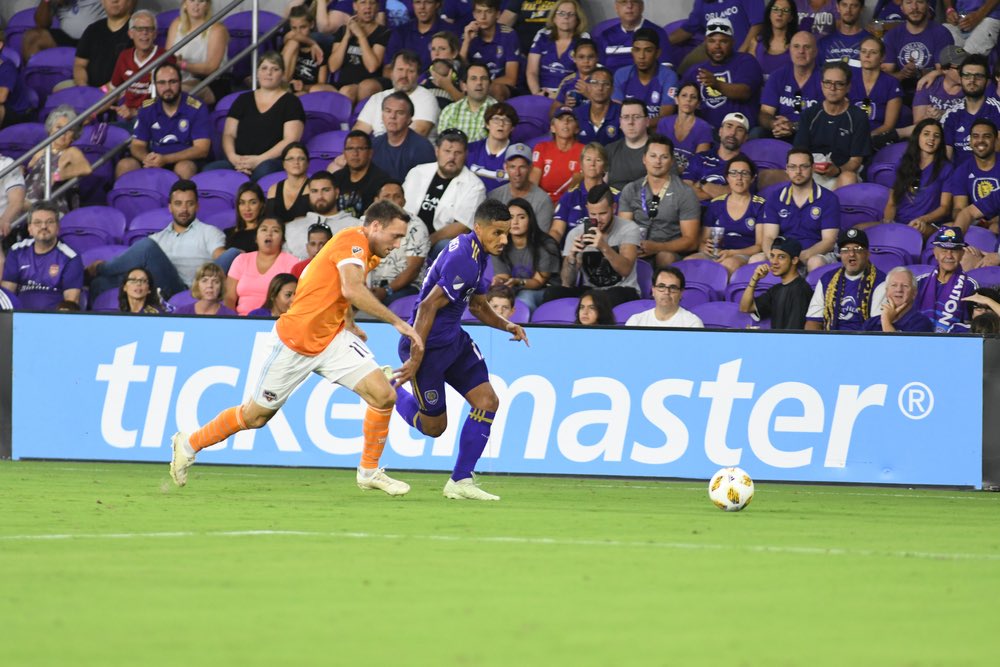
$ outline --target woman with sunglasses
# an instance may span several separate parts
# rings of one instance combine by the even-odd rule
[[[868,37],[859,46],[859,59],[861,63],[861,76],[852,76],[849,98],[853,104],[863,110],[869,118],[872,137],[880,137],[896,128],[902,106],[902,93],[897,79],[882,70],[885,51],[885,47],[882,41],[875,37]],[[876,149],[886,145],[887,141],[873,140]]]

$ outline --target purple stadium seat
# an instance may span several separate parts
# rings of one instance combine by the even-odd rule
[[[180,9],[170,9],[158,13],[156,16],[157,34],[157,43],[161,48],[165,48],[169,28],[174,19],[178,18]]]
[[[652,297],[652,290],[653,268],[651,264],[641,259],[636,259],[636,274],[641,298],[647,299]]]
[[[0,292],[8,299],[10,303],[11,309],[15,310],[19,310],[22,306],[19,297],[9,291],[5,289],[0,288]]]
[[[674,264],[673,266],[681,271],[685,277],[685,283],[687,291],[702,291],[712,300],[722,299],[729,277],[727,270],[719,263],[705,259],[688,259]]]
[[[16,69],[20,70],[22,62],[19,49],[14,49],[6,45],[3,49],[0,49],[0,56],[3,60],[12,62]]]
[[[124,237],[126,225],[125,216],[119,210],[106,206],[89,206],[73,210],[66,214],[60,222],[60,239],[80,254],[86,249],[120,243]]]
[[[508,103],[516,110],[520,121],[513,131],[511,142],[522,142],[526,140],[549,132],[551,113],[554,103],[552,99],[538,95],[528,95],[509,99]]]
[[[972,226],[964,233],[964,238],[967,243],[985,252],[996,252],[998,242],[997,235],[985,228],[976,226]]]
[[[883,253],[896,249],[906,264],[919,258],[923,244],[923,238],[919,231],[904,224],[881,224],[869,228],[865,230],[870,242],[872,253]]]
[[[736,270],[732,275],[725,291],[726,301],[738,303],[744,290],[749,283],[751,276],[758,266],[765,262],[759,262],[745,265]],[[758,282],[754,295],[760,295],[772,286],[778,283],[779,279],[769,272],[765,277]]]
[[[148,236],[153,233],[163,230],[172,220],[172,216],[168,208],[158,208],[153,210],[149,210],[138,215],[129,222],[124,239],[125,244],[130,246],[140,239]]]
[[[20,53],[24,33],[29,30],[35,27],[34,12],[35,14],[35,2],[32,6],[17,12],[12,15],[7,23],[5,30],[7,48],[16,53]],[[58,17],[53,16],[53,27],[59,27],[59,22]],[[18,67],[20,67],[20,61],[18,58]]]
[[[752,318],[747,314],[739,311],[738,304],[729,302],[710,302],[695,307],[691,310],[703,321],[706,328],[745,329],[754,325]]]
[[[878,269],[887,275],[889,271],[898,266],[903,266],[908,261],[903,258],[897,252],[872,252],[870,255],[870,262]]]
[[[98,88],[87,86],[74,86],[52,93],[47,97],[39,115],[39,119],[44,122],[50,112],[60,105],[66,104],[73,108],[76,113],[80,114],[100,100],[104,94]]]
[[[409,295],[398,299],[389,304],[389,309],[399,317],[405,320],[408,320],[412,314],[414,306],[418,299],[418,295]]]
[[[664,44],[664,57],[671,56],[672,63],[675,70],[678,69],[680,64],[688,54],[701,43],[705,40],[699,32],[681,44],[674,45]],[[669,37],[670,33],[683,26],[687,19],[679,19],[664,25],[664,31]]]
[[[120,127],[104,123],[84,126],[80,136],[73,144],[82,151],[91,164],[95,162],[113,148],[130,138],[130,132]],[[106,203],[109,190],[114,180],[114,160],[100,166],[90,175],[81,179],[79,186],[81,199],[84,203],[102,205]]]
[[[119,288],[113,288],[102,293],[92,300],[90,309],[95,312],[120,312],[118,300]]]
[[[817,268],[809,272],[806,279],[811,288],[815,288],[823,276],[836,270],[841,267],[841,263],[832,263]]]
[[[343,153],[344,149],[344,145],[348,131],[342,130],[335,130],[317,134],[311,137],[307,143],[311,163],[315,160],[322,163],[324,169],[330,162]]]
[[[106,261],[117,257],[128,249],[128,245],[112,244],[89,248],[80,253],[82,263],[86,267],[96,261]]]
[[[792,148],[791,144],[781,140],[765,138],[748,140],[743,145],[740,150],[752,160],[758,169],[779,169],[784,171],[788,151]]]
[[[340,93],[328,91],[310,93],[303,95],[299,98],[305,112],[306,120],[303,141],[307,143],[312,138],[325,133],[341,130],[346,132],[349,128],[352,106],[350,99]]]
[[[0,154],[16,159],[45,139],[47,135],[43,123],[21,123],[3,128],[0,132]]]
[[[180,178],[172,171],[158,168],[144,168],[124,174],[116,180],[107,198],[107,203],[125,214],[126,220],[130,221],[142,212],[167,206],[170,187]]]
[[[537,144],[546,141],[551,140],[552,138],[551,134],[543,134],[523,141],[529,148],[534,149]]]
[[[198,217],[202,222],[215,227],[223,231],[227,229],[235,226],[235,221],[236,215],[235,210],[219,211],[206,216],[199,215]]]
[[[835,193],[840,201],[841,221],[841,229],[848,229],[860,223],[882,220],[884,209],[890,193],[889,188],[875,183],[859,183],[839,188]]]
[[[231,212],[235,210],[235,194],[240,186],[250,180],[246,174],[232,170],[218,170],[206,171],[195,175],[192,179],[197,184],[199,201],[199,215],[208,216],[216,212],[225,211]]]
[[[71,47],[57,47],[41,51],[32,56],[22,70],[25,84],[36,92],[43,103],[55,85],[63,81],[72,79],[75,49]]]
[[[228,15],[223,19],[223,23],[227,29],[230,37],[227,50],[228,59],[233,60],[236,55],[251,44],[252,38],[252,11],[244,11]],[[283,20],[280,16],[266,11],[258,11],[258,35],[262,35]],[[250,72],[250,59],[246,57],[244,61],[233,66],[232,71],[233,76],[238,79],[246,77]],[[276,47],[276,40],[272,38],[258,46],[258,52],[263,53]]]
[[[572,324],[576,322],[577,310],[579,302],[578,298],[572,297],[570,298],[562,298],[549,301],[538,306],[532,314],[531,323],[535,324],[544,323],[566,324],[567,323]]]
[[[257,184],[261,189],[266,197],[268,191],[271,186],[285,179],[287,176],[284,171],[279,171],[268,174],[258,179]]]
[[[190,290],[185,290],[173,295],[167,302],[169,307],[174,310],[181,307],[195,303],[197,300],[193,296]]]
[[[514,309],[509,319],[512,322],[519,324],[525,324],[529,322],[531,314],[526,303],[515,299],[514,304]],[[480,321],[466,308],[462,316],[462,321],[468,323],[477,323]]]
[[[984,267],[969,270],[968,275],[975,280],[980,286],[993,287],[1000,285],[1000,267]]]
[[[615,320],[618,324],[624,325],[629,317],[637,313],[649,310],[655,307],[655,301],[651,299],[639,299],[620,304],[613,309]]]
[[[214,109],[211,113],[212,139],[213,152],[217,159],[225,159],[225,155],[222,149],[221,139],[223,134],[226,117],[231,107],[235,101],[244,92],[237,92],[225,96],[218,101]]]
[[[680,305],[684,308],[689,310],[693,307],[714,300],[705,293],[698,290],[685,290],[681,297]]]
[[[901,142],[884,147],[875,154],[866,174],[866,180],[892,189],[900,161],[907,147],[907,142]],[[903,124],[898,127],[905,127]]]
[[[906,266],[916,278],[931,273],[936,267],[936,265],[928,264],[912,264]]]

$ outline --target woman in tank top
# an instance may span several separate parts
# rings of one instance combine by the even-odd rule
[[[179,50],[176,55],[182,74],[182,86],[184,91],[190,91],[203,79],[222,67],[226,61],[229,33],[221,22],[213,25]],[[202,26],[212,15],[212,0],[182,0],[179,16],[171,24],[168,30],[166,45],[168,49],[193,31]],[[215,97],[211,90],[207,87],[199,93],[199,97],[209,104],[214,104]]]
[[[309,156],[306,146],[300,142],[292,142],[287,145],[282,153],[281,158],[286,178],[270,186],[267,195],[266,215],[277,219],[284,224],[303,216],[311,210],[308,194],[308,185],[307,170],[309,163]]]

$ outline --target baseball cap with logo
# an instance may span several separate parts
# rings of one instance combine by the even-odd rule
[[[942,67],[959,67],[969,54],[964,48],[954,45],[948,45],[939,51],[938,60]]]
[[[842,248],[847,245],[854,244],[861,246],[864,250],[870,248],[868,236],[863,230],[851,228],[846,230],[841,230],[838,236],[837,244],[838,248]]]
[[[510,160],[514,158],[521,158],[530,163],[532,162],[532,150],[525,143],[517,143],[509,145],[505,153],[505,160]]]
[[[570,115],[575,117],[574,108],[567,106],[560,106],[553,115],[553,119],[561,117],[565,115]]]
[[[724,117],[722,122],[723,126],[727,122],[734,122],[742,126],[748,132],[750,128],[749,120],[744,114],[737,112],[731,112]]]
[[[944,248],[963,248],[967,246],[962,229],[954,226],[942,226],[933,237],[931,243],[934,246]]]
[[[731,21],[726,18],[713,18],[707,22],[705,35],[708,36],[715,34],[723,34],[733,38],[734,32]]]

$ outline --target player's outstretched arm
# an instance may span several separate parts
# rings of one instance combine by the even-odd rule
[[[513,336],[511,340],[516,341],[524,341],[526,345],[530,346],[527,335],[523,327],[504,318],[496,313],[490,306],[484,294],[474,294],[470,300],[469,309],[472,314],[483,323],[491,327],[511,333]]]

